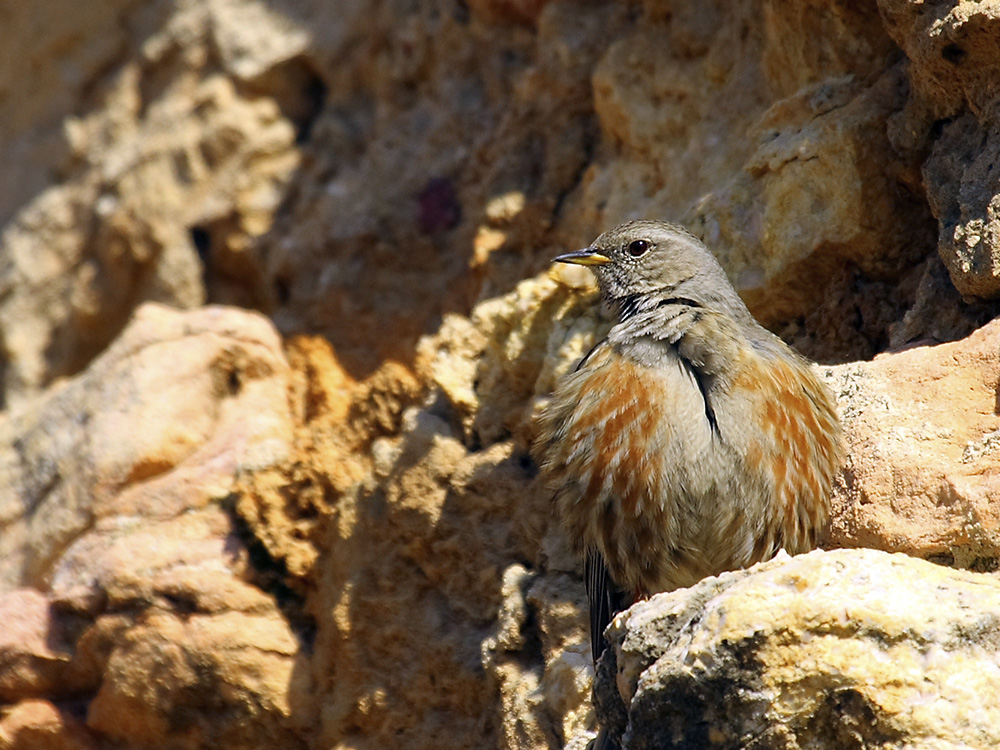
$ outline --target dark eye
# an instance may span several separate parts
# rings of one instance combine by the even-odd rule
[[[641,256],[647,252],[649,248],[649,243],[644,240],[634,240],[627,247],[627,251],[631,256],[636,257]]]

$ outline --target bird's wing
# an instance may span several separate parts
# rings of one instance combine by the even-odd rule
[[[608,644],[604,637],[604,631],[616,613],[624,609],[626,602],[624,593],[613,583],[602,555],[596,549],[590,548],[587,552],[585,560],[585,580],[590,616],[592,655],[595,665]]]

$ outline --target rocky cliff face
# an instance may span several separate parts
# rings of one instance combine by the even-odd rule
[[[713,248],[757,317],[817,361],[840,401],[849,447],[827,546],[904,552],[954,569],[847,550],[767,566],[738,585],[706,581],[722,599],[709,607],[707,589],[673,594],[663,616],[697,606],[740,612],[776,574],[823,595],[784,615],[804,641],[836,610],[881,624],[863,631],[840,630],[808,659],[796,640],[783,652],[769,640],[778,627],[760,605],[761,634],[739,676],[770,709],[696,716],[707,737],[732,747],[996,747],[1000,722],[983,711],[973,733],[957,734],[955,721],[994,684],[995,612],[968,624],[969,592],[993,588],[1000,558],[998,364],[1000,284],[996,157],[1000,90],[1000,9],[978,2],[591,2],[544,0],[273,2],[227,0],[79,3],[49,0],[4,6],[0,15],[0,353],[0,748],[150,747],[552,748],[585,743],[594,719],[582,583],[527,452],[536,413],[555,384],[608,324],[585,271],[549,268],[549,258],[625,218],[667,218],[685,223]],[[617,725],[635,747],[689,741],[656,722],[655,685],[681,684],[665,671],[678,640],[635,652],[653,613],[622,617],[618,658],[632,670],[612,686]],[[939,710],[915,714],[877,647],[888,639],[931,677]],[[911,605],[882,620],[851,602],[886,602],[906,584],[914,602],[937,602],[934,625],[920,624]],[[988,682],[962,694],[947,687],[963,663]],[[833,689],[832,697],[788,700],[790,685]],[[840,585],[832,571],[876,570]],[[802,673],[770,669],[794,658]]]

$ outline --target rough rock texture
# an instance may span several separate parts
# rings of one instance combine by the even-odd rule
[[[618,617],[609,632],[611,648],[605,658],[616,663],[599,677],[597,689],[603,700],[624,702],[623,749],[630,750],[699,747],[740,750],[771,748],[830,750],[845,748],[993,748],[1000,744],[1000,708],[992,698],[1000,692],[1000,580],[992,576],[951,570],[908,557],[867,550],[811,553],[704,580],[690,589],[655,596]]]
[[[996,298],[1000,291],[1000,177],[993,171],[998,159],[997,127],[1000,122],[1000,62],[995,53],[1000,40],[1000,10],[995,3],[947,2],[915,3],[904,0],[882,0],[879,4],[888,31],[910,59],[910,97],[904,110],[897,115],[889,133],[901,151],[925,152],[930,145],[930,157],[922,166],[929,204],[939,225],[938,249],[959,292],[970,297]],[[934,135],[928,145],[925,134],[929,124]]]
[[[287,389],[290,371],[274,329],[260,315],[214,307],[183,314],[151,303],[143,307],[115,343],[82,374],[5,415],[0,423],[0,582],[0,701],[18,705],[0,718],[0,747],[39,747],[45,736],[52,747],[89,747],[118,742],[131,747],[242,746],[268,740],[284,748],[302,745],[300,730],[313,724],[306,654],[308,632],[295,629],[295,605],[251,561],[254,544],[229,506],[238,475],[288,461],[292,430]]]
[[[970,297],[996,298],[1000,292],[1000,175],[994,172],[1000,146],[996,132],[1000,121],[1000,60],[995,53],[1000,43],[1000,8],[994,3],[936,1],[922,4],[907,0],[880,0],[879,7],[888,32],[907,55],[910,93],[906,108],[896,115],[888,133],[901,152],[931,153],[922,170],[929,204],[939,224],[939,251],[959,292]]]
[[[423,402],[403,409],[396,434],[379,437],[370,444],[367,476],[339,496],[334,511],[316,539],[320,546],[315,596],[310,599],[317,626],[314,666],[315,681],[324,695],[319,746],[382,747],[391,736],[451,747],[559,747],[593,718],[588,703],[588,644],[583,617],[583,593],[562,539],[553,526],[546,494],[538,488],[524,438],[536,393],[551,387],[554,358],[545,358],[563,339],[546,326],[549,317],[581,308],[564,285],[545,279],[526,281],[504,299],[483,303],[470,318],[449,317],[438,335],[422,341],[419,362],[431,392]],[[258,507],[273,508],[286,501],[287,493],[257,491]],[[564,366],[590,335],[581,330]],[[483,413],[488,403],[500,413]]]
[[[117,0],[96,5],[50,0],[0,4],[0,405],[0,716],[0,749],[137,747],[582,748],[593,726],[582,583],[528,456],[534,419],[559,376],[573,366],[609,323],[585,269],[546,270],[551,257],[627,217],[681,219],[710,243],[759,318],[825,364],[881,357],[825,369],[842,403],[850,449],[829,544],[902,551],[959,567],[996,567],[997,327],[980,328],[997,313],[995,264],[996,3],[826,0],[750,2],[538,0],[342,0]],[[204,302],[259,308],[263,317]]]
[[[264,233],[299,158],[294,120],[282,112],[282,97],[261,95],[272,89],[290,99],[298,88],[282,67],[302,49],[306,36],[253,2],[241,13],[233,3],[143,3],[115,0],[96,9],[56,0],[40,5],[10,4],[0,12],[8,52],[0,63],[0,348],[6,365],[0,385],[7,401],[13,404],[58,377],[78,372],[119,333],[135,306],[146,299],[191,308],[207,300],[252,304],[260,300],[254,286],[254,266],[241,259],[252,238]],[[267,45],[257,44],[254,36],[273,23],[279,32]],[[246,61],[246,45],[254,45],[253,61]]]
[[[874,547],[902,552],[965,568],[993,571],[1000,569],[1000,421],[997,408],[1000,391],[1000,320],[995,320],[963,341],[933,346],[918,346],[893,354],[881,355],[871,362],[830,367],[826,378],[840,399],[848,449],[842,485],[836,495],[831,544]]]

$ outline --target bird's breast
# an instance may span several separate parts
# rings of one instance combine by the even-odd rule
[[[630,580],[639,575],[624,568],[648,568],[655,563],[647,558],[663,548],[665,539],[679,537],[684,527],[698,524],[694,499],[712,482],[713,429],[706,415],[703,396],[691,371],[672,346],[660,343],[660,360],[647,365],[608,346],[598,347],[578,371],[561,382],[541,422],[542,469],[556,490],[558,510],[571,537],[579,547],[599,548],[617,581]]]
[[[613,579],[626,589],[651,592],[688,585],[707,575],[753,564],[784,548],[793,553],[812,548],[828,516],[830,488],[839,458],[839,427],[831,395],[805,362],[790,353],[761,355],[749,349],[708,385],[672,345],[656,342],[639,357],[627,356],[607,343],[598,347],[578,370],[560,384],[541,420],[539,446],[543,472],[556,492],[556,505],[566,531],[579,548],[595,548],[603,555]]]
[[[711,440],[711,426],[706,417],[703,397],[692,374],[670,345],[661,345],[661,360],[654,365],[644,364],[607,346],[598,347],[582,368],[562,383],[548,409],[545,421],[548,435],[547,464],[551,470],[576,479],[582,502],[593,501],[610,494],[616,497],[624,513],[632,515],[643,510],[651,500],[660,496],[669,478],[669,461],[696,461]]]

